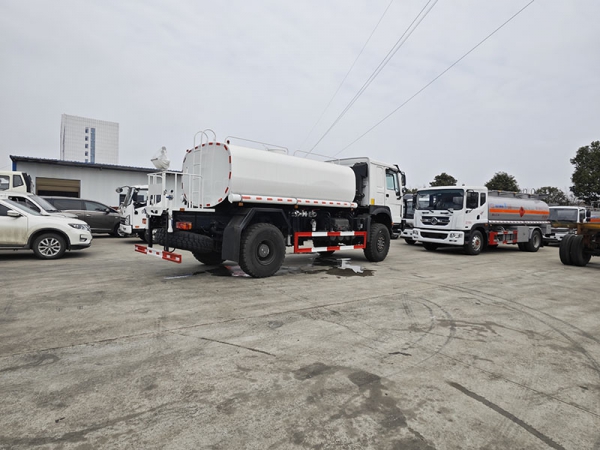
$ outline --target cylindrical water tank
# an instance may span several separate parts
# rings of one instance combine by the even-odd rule
[[[184,158],[182,170],[182,188],[184,196],[189,205],[209,207],[213,207],[223,202],[231,194],[293,198],[298,199],[325,200],[341,202],[352,202],[355,195],[355,176],[353,170],[349,167],[269,151],[219,143],[208,143],[188,152]]]

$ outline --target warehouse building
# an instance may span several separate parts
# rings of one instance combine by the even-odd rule
[[[148,174],[158,171],[154,168],[145,168],[93,163],[18,156],[11,155],[12,165],[12,170],[24,172],[30,175],[33,183],[33,192],[39,195],[76,197],[99,201],[111,206],[118,206],[120,202],[120,195],[115,191],[118,187],[128,185],[143,185],[148,184]]]

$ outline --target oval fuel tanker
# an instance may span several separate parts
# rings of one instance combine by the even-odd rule
[[[540,200],[532,198],[523,198],[512,196],[508,196],[490,191],[488,201],[489,221],[546,221],[549,217],[549,208],[547,204]]]

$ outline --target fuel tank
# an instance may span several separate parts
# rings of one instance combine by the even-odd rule
[[[215,142],[211,142],[188,151],[183,162],[182,188],[185,201],[192,206],[214,207],[228,199],[236,201],[244,196],[265,197],[280,199],[283,204],[294,204],[293,199],[326,200],[336,202],[352,202],[355,194],[355,176],[353,170],[349,167],[287,155],[283,153]]]
[[[535,221],[533,222],[545,221],[549,219],[549,207],[545,202],[532,198],[520,197],[512,196],[512,194],[500,194],[489,191],[488,202],[488,216],[489,220],[500,221]]]

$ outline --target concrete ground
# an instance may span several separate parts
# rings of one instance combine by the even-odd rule
[[[367,263],[360,251],[339,253],[366,270],[361,274],[335,268],[335,260],[321,261],[310,255],[289,255],[280,274],[263,280],[243,277],[238,268],[210,268],[197,263],[187,251],[180,265],[135,253],[132,246],[139,241],[96,236],[91,248],[70,254],[58,261],[38,261],[31,252],[0,252],[0,449],[92,449],[103,448],[144,449],[600,449],[600,258],[594,258],[586,268],[561,265],[556,247],[546,247],[535,253],[520,252],[513,245],[473,257],[451,248],[430,252],[394,240],[388,258],[380,264]]]

